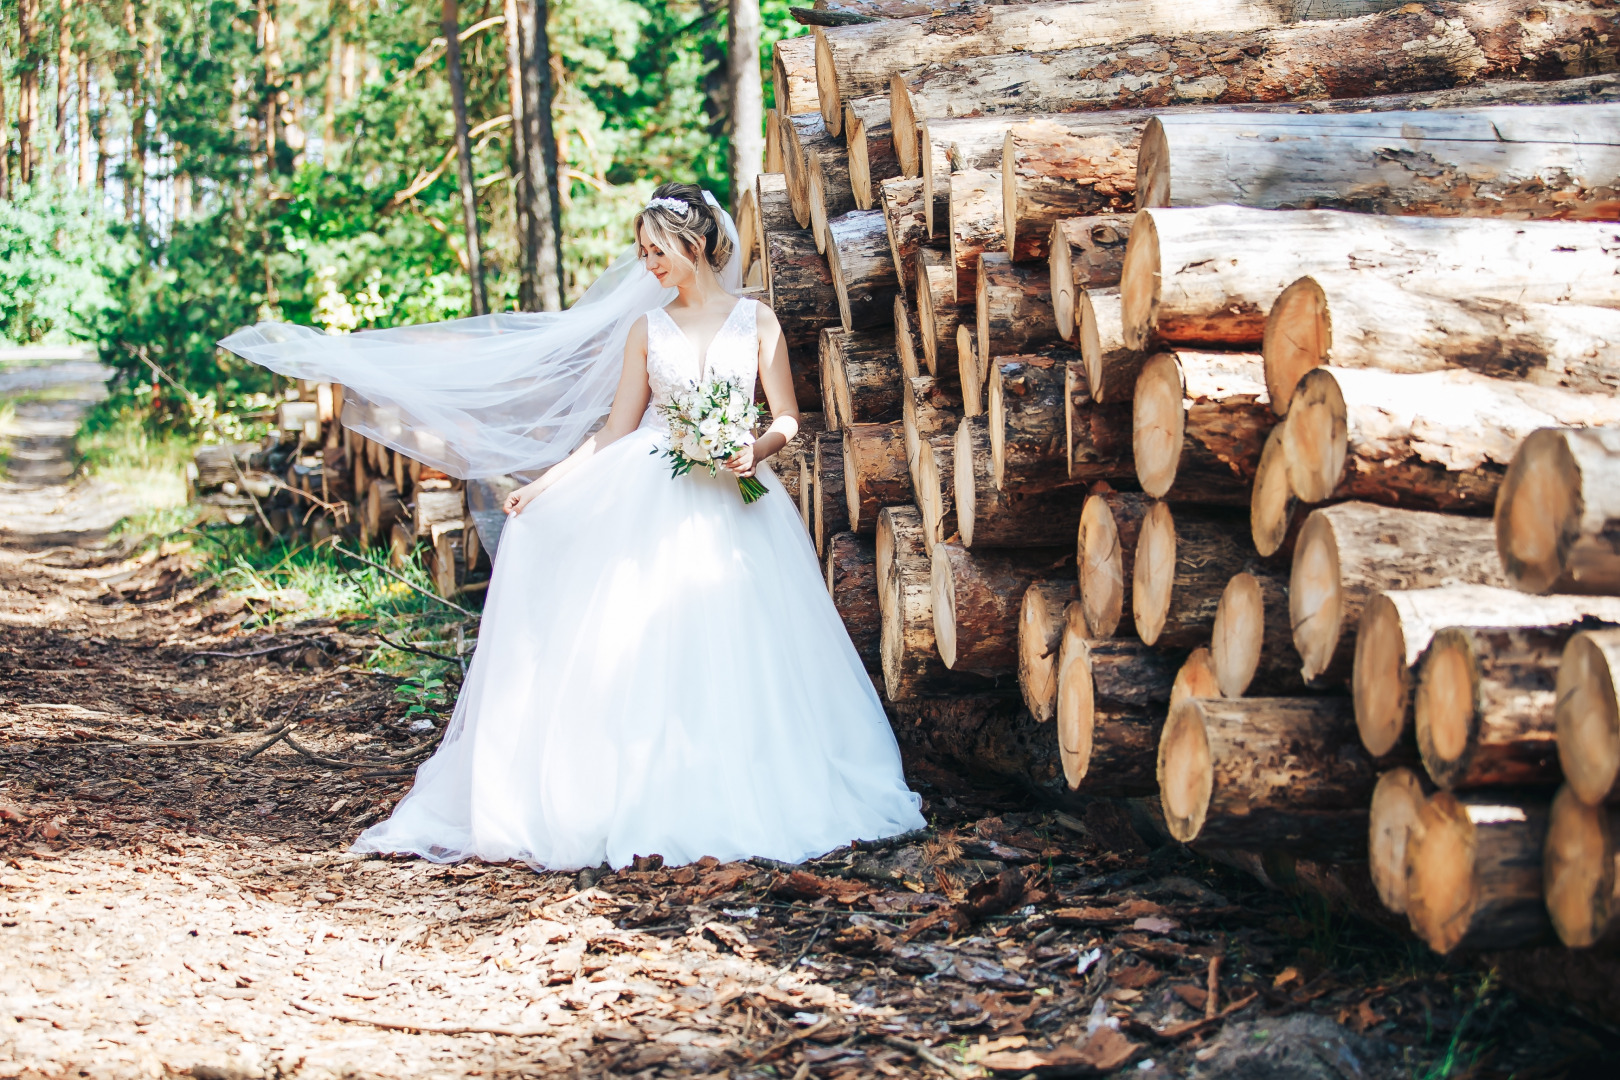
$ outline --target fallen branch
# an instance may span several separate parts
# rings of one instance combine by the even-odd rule
[[[790,1047],[821,1030],[831,1023],[831,1017],[825,1017],[810,1026],[781,1040],[748,1059],[749,1064],[759,1064],[777,1056]]]
[[[437,744],[437,740],[432,740],[395,755],[391,755],[375,761],[348,761],[328,757],[306,747],[293,738],[292,733],[288,731],[279,736],[292,749],[312,762],[329,767],[346,769],[365,768],[405,762],[430,752]]]
[[[341,546],[334,537],[332,544],[333,550],[383,572],[394,578],[420,594],[473,618],[480,618],[478,614],[418,586],[390,568],[374,562]]]
[[[266,655],[296,647],[303,643],[297,642],[276,645],[265,648],[243,652],[201,651],[191,653],[192,656],[229,658],[247,658]]]
[[[415,1022],[350,1015],[320,1008],[295,999],[289,999],[289,1004],[294,1008],[309,1014],[341,1022],[365,1024],[382,1029],[448,1035],[471,1034],[486,1034],[521,1038],[536,1037],[553,1033],[557,1030],[551,1027],[525,1028],[513,1028],[497,1026]]]
[[[460,664],[461,658],[421,648],[409,643],[399,643],[395,642],[379,632],[371,631],[371,635],[390,647],[400,651],[425,656],[447,662]]]
[[[239,760],[244,764],[249,762],[278,742],[285,738],[292,722],[288,721],[271,730],[270,737],[258,745]]]

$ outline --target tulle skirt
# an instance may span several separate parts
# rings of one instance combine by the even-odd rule
[[[599,452],[506,523],[476,650],[445,739],[390,819],[363,832],[355,850],[415,853],[433,860],[520,860],[553,870],[629,863],[635,855],[660,854],[670,866],[712,855],[723,861],[752,856],[799,862],[856,839],[876,839],[923,826],[919,799],[905,785],[897,746],[873,687],[828,595],[798,513],[775,476],[759,470],[770,492],[751,506],[742,503],[734,477],[693,474],[673,479],[661,455],[666,436],[645,427]]]

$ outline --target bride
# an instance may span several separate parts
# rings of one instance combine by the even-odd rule
[[[795,863],[855,840],[886,837],[924,825],[878,697],[827,593],[799,515],[767,463],[796,433],[799,419],[781,329],[769,307],[737,296],[736,234],[728,216],[695,186],[664,184],[636,219],[637,244],[569,312],[495,316],[342,337],[268,323],[226,339],[225,347],[282,373],[343,383],[346,425],[462,476],[546,471],[511,495],[475,654],[444,739],[390,819],[363,832],[354,850],[413,853],[434,860],[520,860],[549,870],[627,864],[637,855],[660,854],[668,865],[759,856]],[[663,456],[670,434],[656,406],[710,379],[734,379],[751,389],[758,379],[773,418],[770,427],[712,477],[698,470],[673,478]],[[750,505],[738,493],[738,478],[757,474],[768,493]]]

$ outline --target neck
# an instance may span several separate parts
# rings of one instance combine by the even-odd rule
[[[723,295],[725,291],[712,268],[704,260],[696,263],[693,275],[677,287],[680,303],[684,306],[702,306]]]

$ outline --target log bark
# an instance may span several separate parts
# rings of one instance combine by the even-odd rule
[[[785,117],[820,111],[816,85],[815,42],[812,35],[780,38],[773,46],[772,68],[774,95],[778,113]]]
[[[829,432],[817,436],[813,461],[813,535],[818,556],[825,558],[827,541],[832,535],[849,530],[847,503],[844,489],[843,442],[841,434]]]
[[[1096,403],[1091,396],[1083,362],[1071,362],[1065,365],[1065,414],[1066,466],[1070,479],[1085,482],[1129,480],[1134,482],[1131,440],[1132,413],[1129,400],[1104,404]]]
[[[828,229],[832,221],[857,209],[850,182],[848,152],[845,146],[835,144],[807,150],[806,171],[811,219],[809,228],[819,250],[826,254],[832,242]]]
[[[802,489],[802,478],[798,460],[799,454],[813,450],[816,437],[825,430],[823,414],[816,411],[800,412],[798,429],[793,439],[767,461],[781,482],[788,497],[796,506],[809,504],[801,497]]]
[[[845,497],[850,532],[870,535],[875,529],[879,511],[885,506],[909,504],[913,501],[913,491],[905,450],[904,434],[900,422],[881,424],[852,424],[843,429],[843,465]]]
[[[1110,404],[1132,400],[1137,380],[1152,351],[1127,348],[1123,340],[1122,302],[1117,287],[1096,289],[1084,288],[1077,290],[1075,298],[1076,331],[1066,339],[1075,341],[1080,350],[1088,384],[1096,388],[1097,401]]]
[[[850,184],[857,209],[871,209],[877,206],[882,182],[902,176],[889,121],[889,105],[887,93],[882,93],[847,103],[845,107],[844,129],[848,154]]]
[[[1368,803],[1377,780],[1370,760],[1357,743],[1348,700],[1337,698],[1194,698],[1179,705],[1166,722],[1158,747],[1157,774],[1166,822],[1173,837],[1183,842],[1312,852],[1319,857],[1364,857],[1368,834]]]
[[[1240,116],[1168,114],[1150,119],[1143,130],[1134,186],[1138,208],[1229,204],[1271,208],[1335,208],[1367,213],[1613,220],[1620,184],[1620,104],[1491,106],[1463,110],[1314,115],[1284,113]]]
[[[881,620],[878,608],[874,542],[870,536],[860,536],[850,532],[841,532],[830,538],[824,564],[825,577],[829,593],[862,662],[874,679],[880,679],[882,671],[880,655]]]
[[[1054,349],[1044,354],[995,355],[988,384],[988,407],[986,411],[992,478],[996,489],[1026,493],[1073,486],[1068,467],[1066,377],[1071,353]]]
[[[1192,698],[1217,698],[1222,696],[1216,675],[1212,653],[1208,647],[1199,647],[1191,652],[1178,670],[1172,687],[1166,715],[1176,709],[1182,701]]]
[[[1262,344],[1267,313],[1287,286],[1302,275],[1350,270],[1420,291],[1518,302],[1573,303],[1604,307],[1620,306],[1607,282],[1620,272],[1620,250],[1612,246],[1613,227],[1597,223],[1371,216],[1330,210],[1273,211],[1234,207],[1141,210],[1134,222],[1121,279],[1125,338],[1135,348],[1155,337],[1175,343],[1236,347]]]
[[[801,229],[810,229],[812,225],[812,214],[810,186],[810,161],[812,155],[824,149],[838,149],[838,141],[818,115],[814,113],[787,115],[781,129],[784,142],[784,170],[789,198],[796,222]]]
[[[388,532],[389,554],[390,565],[396,569],[402,569],[410,559],[417,542],[415,535],[408,521],[396,521]]]
[[[413,534],[418,538],[431,538],[434,527],[450,522],[460,522],[465,515],[464,494],[459,490],[418,490],[415,494],[412,515]]]
[[[919,335],[922,342],[928,371],[931,375],[953,377],[956,367],[956,334],[967,305],[958,304],[955,298],[955,276],[952,268],[927,248],[919,248],[917,259],[917,292]]]
[[[923,375],[909,380],[902,397],[902,421],[907,457],[913,471],[913,479],[915,485],[917,461],[921,446],[939,436],[953,437],[962,419],[960,396],[951,393],[940,385],[940,381],[932,376]]]
[[[1133,390],[1133,453],[1137,480],[1147,494],[1180,502],[1234,505],[1248,505],[1264,441],[1274,422],[1263,381],[1263,364],[1258,353],[1215,353],[1180,350],[1155,354],[1142,366]]]
[[[407,512],[392,481],[379,478],[371,484],[362,512],[362,525],[363,535],[368,544],[386,540],[394,523],[407,519]]]
[[[888,593],[883,605],[881,653],[886,698],[897,703],[924,697],[981,692],[992,688],[991,680],[963,671],[948,670],[937,648],[934,625],[932,565],[931,549],[935,546],[925,526],[918,531],[897,520],[888,575],[878,585]]]
[[[1158,786],[1155,770],[1155,752],[1181,657],[1175,653],[1153,649],[1130,639],[1093,639],[1085,636],[1085,620],[1077,604],[1069,605],[1059,656],[1056,732],[1065,778],[1070,789],[1096,795],[1123,796],[1153,795]]]
[[[1313,685],[1336,686],[1350,676],[1356,641],[1356,628],[1366,604],[1379,592],[1456,584],[1507,585],[1496,556],[1490,522],[1480,519],[1380,507],[1354,502],[1314,510],[1304,522],[1294,550],[1289,588],[1293,643],[1302,660],[1302,676]]]
[[[1059,576],[1072,579],[1073,569],[1062,570],[1066,552],[1057,547],[973,552],[955,543],[935,544],[931,558],[932,602],[936,645],[946,666],[954,671],[965,671],[995,678],[1016,672],[1018,657],[1018,616],[1023,593],[1033,581]]]
[[[1406,854],[1407,912],[1413,931],[1437,953],[1524,946],[1548,937],[1551,927],[1543,897],[1542,862],[1548,815],[1547,803],[1485,793],[1461,797],[1440,791],[1426,801],[1408,837]]]
[[[1046,117],[1016,124],[1006,133],[1000,166],[1003,188],[1003,211],[1006,249],[1014,261],[1040,260],[1047,257],[1054,227],[1061,220],[1083,215],[1124,212],[1134,208],[1138,149],[1145,123],[1135,116],[1117,117],[1104,113]]]
[[[430,552],[428,571],[436,594],[448,600],[460,594],[468,583],[466,553],[462,521],[446,523],[434,531]]]
[[[954,433],[934,437],[919,446],[917,474],[914,478],[914,489],[930,543],[937,543],[956,536],[958,531],[955,502],[954,463]]]
[[[1211,637],[1212,661],[1221,693],[1230,698],[1245,696],[1289,696],[1305,692],[1298,656],[1292,645],[1286,577],[1256,564],[1230,578],[1217,606]]]
[[[1010,356],[1059,341],[1051,300],[1049,272],[1044,265],[1012,264],[1005,252],[980,255],[975,288],[976,341],[990,357]]]
[[[921,147],[921,178],[924,184],[924,198],[930,236],[940,236],[949,220],[951,174],[963,170],[991,170],[999,168],[1006,134],[1009,128],[1025,119],[1022,115],[986,119],[974,115],[949,119],[921,119],[917,126]]]
[[[1231,518],[1185,509],[1173,515],[1169,505],[1158,501],[1142,517],[1133,568],[1131,599],[1135,631],[1144,643],[1191,649],[1208,641],[1222,593],[1231,577],[1245,569],[1255,555],[1235,537]]]
[[[1496,378],[1516,379],[1583,392],[1612,394],[1620,389],[1620,311],[1583,305],[1528,303],[1471,297],[1431,295],[1350,271],[1302,276],[1285,288],[1268,311],[1261,349],[1274,411],[1285,416],[1297,383],[1309,370],[1326,365],[1413,373],[1459,368]]]
[[[978,256],[984,253],[1005,250],[1001,203],[1000,176],[998,172],[985,170],[966,170],[952,173],[950,180],[950,208],[948,230],[950,260],[955,272],[954,299],[963,303],[974,296]]]
[[[851,211],[829,222],[827,258],[843,327],[850,330],[892,325],[894,295],[898,290],[898,279],[889,246],[884,216],[881,210]]]
[[[1414,704],[1414,725],[1422,761],[1431,778],[1443,789],[1551,784],[1559,779],[1554,711],[1557,662],[1575,626],[1553,627],[1472,628],[1448,627],[1436,633],[1420,665]]]
[[[1145,495],[1104,490],[1090,495],[1084,505],[1077,533],[1077,559],[1081,603],[1088,637],[1107,638],[1133,630],[1131,594],[1137,548],[1142,522],[1155,501]]]
[[[1549,809],[1549,821],[1543,856],[1543,884],[1546,906],[1554,931],[1565,946],[1572,948],[1592,947],[1611,933],[1619,907],[1616,902],[1616,837],[1620,832],[1620,811],[1586,804],[1566,785],[1557,792]]]
[[[899,291],[909,295],[916,291],[918,272],[917,251],[927,240],[926,221],[922,212],[921,181],[895,178],[882,181],[879,195],[891,257],[895,267]]]
[[[1131,215],[1121,214],[1104,214],[1058,220],[1052,227],[1047,256],[1055,320],[1061,338],[1073,341],[1081,325],[1081,292],[1116,288],[1122,268]]]
[[[991,440],[985,416],[964,418],[956,430],[953,456],[953,473],[955,516],[962,545],[978,551],[984,548],[1023,548],[1072,543],[1087,491],[1080,484],[1056,489],[1037,485],[1032,491],[1014,487],[997,487],[994,480]]]
[[[822,328],[818,336],[817,352],[818,396],[823,404],[827,430],[837,432],[849,421],[842,415],[837,388],[840,380],[844,377],[843,366],[838,356],[841,340],[847,332],[837,327]]]
[[[818,253],[808,231],[766,230],[769,303],[777,318],[790,351],[797,352],[814,346],[821,328],[839,325],[839,305],[827,261]],[[795,364],[795,390],[801,384],[800,371],[808,372],[812,364]],[[800,396],[800,406],[811,407],[811,401]],[[817,379],[808,379],[812,387],[817,385]],[[819,402],[818,391],[810,396]]]
[[[761,258],[765,251],[764,239],[767,233],[800,228],[793,214],[791,201],[788,195],[786,177],[783,172],[767,172],[757,175],[755,184],[756,208],[759,219]]]
[[[1406,914],[1406,852],[1411,829],[1418,823],[1419,816],[1432,788],[1416,771],[1405,767],[1397,767],[1381,773],[1372,794],[1369,813],[1368,864],[1370,876],[1380,901],[1388,911],[1398,914]]]
[[[1395,589],[1377,593],[1366,602],[1357,627],[1351,684],[1360,735],[1368,752],[1379,758],[1416,749],[1413,722],[1413,690],[1417,666],[1439,630],[1448,627],[1492,629],[1568,626],[1577,630],[1585,621],[1620,622],[1620,599],[1563,596],[1533,597],[1508,589],[1484,585],[1452,585],[1432,588]]]
[[[840,429],[850,423],[890,423],[901,417],[902,374],[893,336],[888,327],[851,331],[824,330],[821,361],[828,373]]]
[[[1410,374],[1324,367],[1311,370],[1297,385],[1283,437],[1290,487],[1303,502],[1356,499],[1427,509],[1482,512],[1494,506],[1498,487],[1517,449],[1536,429],[1558,426],[1586,427],[1620,422],[1620,398],[1488,378],[1457,370]]]
[[[1021,601],[1018,626],[1018,682],[1025,705],[1038,722],[1047,723],[1056,716],[1058,690],[1058,660],[1066,618],[1066,608],[1077,596],[1076,584],[1072,576],[1035,581],[1027,588]]]
[[[1519,445],[1501,485],[1495,509],[1495,533],[1503,569],[1514,586],[1530,593],[1562,592],[1595,595],[1620,595],[1620,427],[1593,429],[1558,428],[1535,431]]]
[[[1620,801],[1620,708],[1617,704],[1617,688],[1620,684],[1620,630],[1581,631],[1572,637],[1561,658],[1557,677],[1555,722],[1560,762],[1566,782],[1577,797],[1589,805]]]

